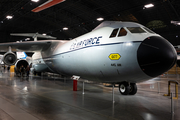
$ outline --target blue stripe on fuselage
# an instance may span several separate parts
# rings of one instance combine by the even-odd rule
[[[134,43],[143,42],[141,41],[129,41],[127,42],[123,42],[113,43],[103,44],[93,45],[80,48],[72,50],[65,52],[56,54],[49,57],[45,57],[42,59],[47,59],[52,57],[64,54],[76,51],[83,49],[85,49],[91,47],[103,46],[112,45],[118,44],[129,43],[129,42]]]

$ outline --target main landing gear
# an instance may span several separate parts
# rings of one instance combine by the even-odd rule
[[[123,95],[135,95],[137,91],[137,88],[136,83],[130,83],[130,84],[127,82],[121,82],[119,85],[119,92]]]

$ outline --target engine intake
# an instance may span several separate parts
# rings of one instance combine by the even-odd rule
[[[17,60],[17,58],[16,54],[15,54],[12,52],[8,52],[4,54],[3,59],[4,64],[9,65],[14,65]]]
[[[29,64],[26,60],[21,59],[17,61],[15,65],[15,72],[17,75],[20,71],[20,67],[23,65],[25,69],[26,69]]]

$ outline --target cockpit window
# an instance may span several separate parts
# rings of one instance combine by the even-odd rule
[[[115,37],[116,37],[117,33],[119,28],[115,29],[114,29],[111,34],[110,37],[110,38]]]
[[[118,36],[118,37],[122,36],[126,36],[127,35],[127,31],[123,28],[121,28],[119,33]]]
[[[142,28],[138,27],[127,27],[128,30],[132,33],[146,33]]]
[[[143,27],[144,29],[150,33],[156,34],[154,32],[149,29],[145,27]]]

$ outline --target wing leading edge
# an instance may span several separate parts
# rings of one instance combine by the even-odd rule
[[[16,42],[4,43],[0,43],[0,52],[6,52],[10,49],[8,48],[11,47],[12,52],[21,51],[30,52],[43,51],[41,50],[46,49],[50,47],[52,43],[57,43],[55,42],[59,43],[61,41],[55,40],[43,40],[41,41],[35,41],[19,42],[20,43]]]

